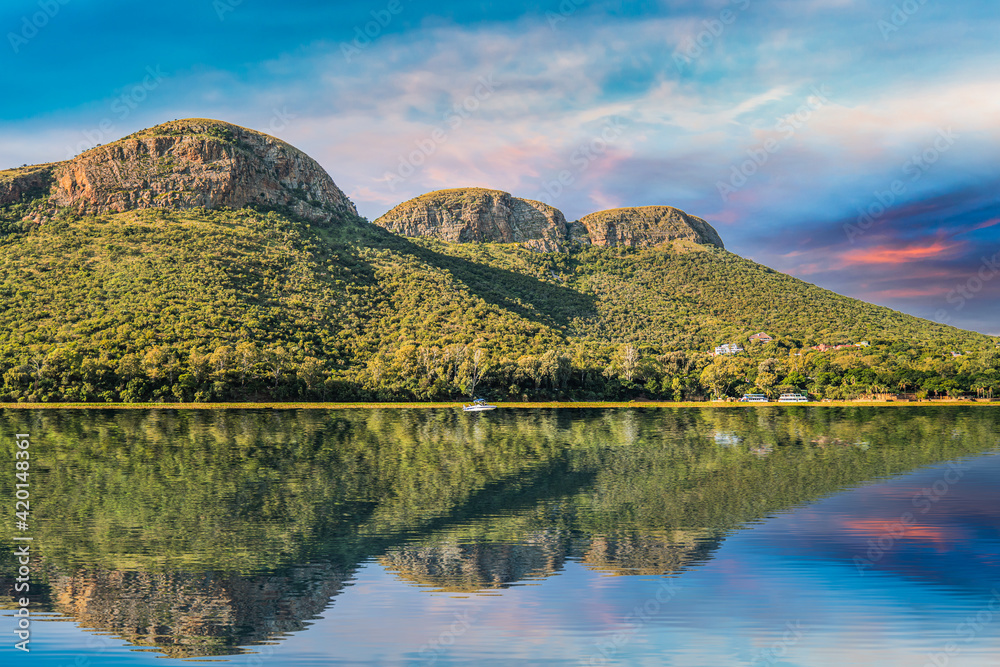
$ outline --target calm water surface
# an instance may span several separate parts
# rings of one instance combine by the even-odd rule
[[[0,661],[5,665],[155,665],[208,660],[238,665],[482,664],[773,665],[901,665],[947,667],[1000,665],[1000,412],[994,407],[829,408],[796,406],[723,409],[511,410],[471,415],[447,410],[291,411],[0,411],[4,461],[13,461],[13,432],[32,435],[32,636],[30,656],[14,649],[13,464],[0,469],[3,544],[0,548]]]

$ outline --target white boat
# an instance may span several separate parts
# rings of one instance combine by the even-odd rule
[[[483,399],[475,399],[471,405],[463,405],[463,411],[470,412],[476,412],[493,410],[498,407],[494,405],[490,405]]]
[[[764,403],[769,402],[767,395],[763,394],[745,394],[742,399],[739,400],[742,402],[751,402]]]
[[[797,402],[809,402],[809,399],[807,395],[800,394],[794,393],[789,393],[787,394],[783,394],[779,397],[778,402],[788,403]]]

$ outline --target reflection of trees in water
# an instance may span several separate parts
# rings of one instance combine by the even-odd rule
[[[45,480],[47,501],[36,510],[38,546],[51,584],[42,605],[69,614],[85,627],[116,633],[137,646],[154,646],[173,656],[224,655],[304,627],[341,590],[354,565],[374,557],[405,580],[436,589],[464,591],[500,589],[557,572],[571,558],[602,574],[655,575],[675,573],[707,560],[728,530],[777,510],[828,494],[849,485],[995,446],[996,417],[981,408],[831,409],[733,409],[541,410],[491,413],[487,418],[442,410],[298,411],[44,411],[30,414],[32,433],[45,434],[47,452],[32,465]],[[15,432],[25,412],[0,411],[0,431]],[[0,477],[0,492],[10,497],[12,480]],[[770,448],[768,457],[755,456],[754,449]],[[10,551],[0,547],[0,560],[9,561]],[[868,448],[830,445],[863,442]],[[296,566],[305,562],[342,564]]]

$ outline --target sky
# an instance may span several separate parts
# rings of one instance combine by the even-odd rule
[[[672,205],[709,221],[737,254],[840,293],[955,326],[1000,336],[1000,3],[987,0],[751,0],[596,2],[573,0],[483,2],[186,0],[152,4],[121,0],[8,0],[0,5],[0,86],[0,168],[59,160],[160,122],[187,117],[217,118],[279,136],[316,158],[370,221],[411,197],[437,189],[468,186],[490,187],[551,204],[574,220],[590,212],[619,206]]]

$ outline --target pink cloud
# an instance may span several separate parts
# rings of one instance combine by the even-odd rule
[[[924,288],[912,288],[888,289],[869,293],[868,297],[875,297],[888,299],[907,298],[914,298],[932,296],[939,296],[947,294],[950,290],[946,287],[942,286],[933,286]]]
[[[995,218],[979,224],[973,227],[970,231],[977,231],[983,229],[989,228],[1000,224],[1000,218]]]
[[[916,245],[900,248],[881,246],[848,252],[841,255],[840,260],[844,266],[856,264],[901,264],[918,260],[938,257],[959,246],[960,244],[946,244],[940,241],[935,242],[925,246]]]

